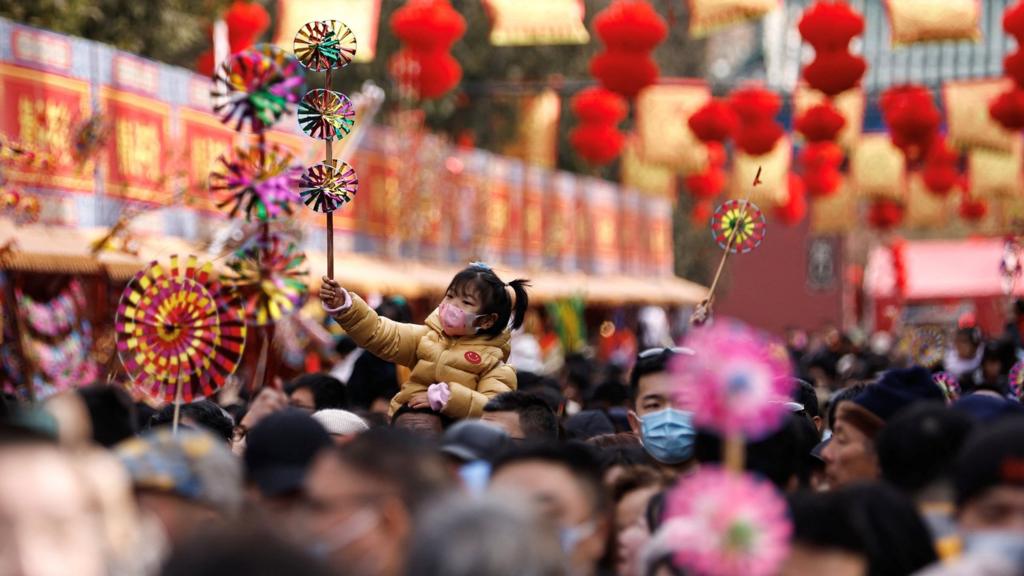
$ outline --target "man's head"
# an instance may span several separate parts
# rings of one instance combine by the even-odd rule
[[[840,403],[837,408],[835,426],[829,443],[822,452],[826,467],[826,474],[832,486],[844,486],[855,482],[878,479],[880,472],[877,453],[874,446],[875,440],[888,421],[898,412],[917,402],[930,401],[944,403],[943,393],[932,380],[926,369],[916,367],[903,370],[889,370],[877,384],[866,387],[864,391],[851,400]]]
[[[558,440],[558,425],[556,415],[542,398],[528,393],[515,391],[501,394],[490,400],[485,406],[481,420],[499,426],[515,441],[526,440],[540,442],[550,442]]]
[[[427,439],[437,439],[442,435],[447,424],[450,423],[450,419],[428,408],[412,408],[407,405],[403,405],[394,414],[391,421],[391,427],[409,432]]]
[[[205,399],[181,405],[180,410],[180,424],[186,428],[200,428],[212,433],[230,444],[234,435],[234,420],[225,410],[212,401]],[[174,406],[169,404],[151,417],[149,424],[149,429],[169,428],[173,425]]]
[[[82,399],[88,411],[92,425],[92,435],[95,442],[105,447],[111,447],[119,442],[134,436],[137,432],[135,416],[136,411],[131,399],[125,390],[114,386],[102,386],[97,385],[77,389],[77,393]]]
[[[886,481],[913,497],[930,486],[949,485],[952,479],[953,465],[961,447],[971,431],[973,423],[967,416],[953,411],[941,404],[924,403],[909,408],[894,417],[882,431],[875,442],[882,474]]]
[[[180,428],[176,436],[169,428],[161,428],[121,443],[116,448],[117,455],[128,470],[141,507],[154,515],[161,521],[171,542],[177,545],[200,529],[237,514],[242,502],[242,472],[238,461],[224,442],[204,430]]]
[[[331,445],[332,441],[324,427],[301,409],[288,408],[282,411],[271,414],[254,426],[247,436],[247,447],[244,457],[247,482],[257,490],[262,501],[281,500],[297,495],[302,489],[307,472],[318,452]]]
[[[343,444],[349,441],[355,436],[369,429],[369,425],[357,415],[346,410],[334,409],[316,411],[312,416],[327,432],[336,444]]]
[[[563,548],[569,558],[574,574],[593,574],[599,561],[605,552],[605,545],[610,528],[608,518],[610,507],[608,496],[602,484],[602,470],[598,459],[588,446],[576,442],[563,445],[540,445],[524,447],[512,452],[495,462],[490,489],[495,494],[507,493],[530,499],[538,505],[542,514],[559,527]]]
[[[668,371],[670,363],[677,357],[693,355],[692,351],[685,348],[656,348],[639,353],[631,377],[632,410],[628,414],[630,426],[634,433],[641,437],[645,449],[654,458],[663,464],[684,466],[692,459],[696,432],[692,424],[692,413],[682,410],[682,404],[673,392],[674,386]]]
[[[300,376],[294,379],[285,386],[285,392],[289,399],[289,405],[311,413],[315,411],[329,409],[349,409],[348,391],[342,382],[326,373],[314,373]]]
[[[306,536],[339,570],[371,576],[398,573],[401,569],[401,564],[415,517],[427,504],[443,498],[451,483],[443,462],[434,450],[415,436],[398,430],[380,428],[365,432],[344,445],[326,450],[319,455],[306,481],[307,518],[303,525],[310,531]]]
[[[1010,417],[995,423],[987,428],[981,429],[969,438],[965,444],[956,465],[955,487],[960,527],[966,532],[1005,531],[1017,532],[1024,539],[1024,417]]]

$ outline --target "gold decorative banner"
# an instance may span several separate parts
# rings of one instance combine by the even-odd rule
[[[337,19],[347,25],[355,35],[358,43],[354,62],[370,62],[375,58],[381,6],[381,0],[278,0],[277,26],[274,38],[274,43],[291,52],[296,33],[309,21]]]
[[[880,133],[864,134],[851,155],[850,172],[852,183],[860,197],[902,199],[905,187],[905,158],[901,151],[892,144],[888,134]]]
[[[637,115],[636,123],[642,157],[648,162],[671,168],[686,175],[702,171],[707,163],[706,149],[690,130],[687,122],[691,115],[707,102],[711,95],[710,89],[703,81],[686,79],[667,79],[663,83],[646,88],[638,96],[635,108]]]
[[[1004,78],[994,79],[948,82],[943,85],[943,97],[945,104],[949,139],[953,145],[962,148],[988,148],[1008,152],[1019,135],[1008,132],[990,116],[989,107],[992,100],[1012,86],[1012,81]]]
[[[970,180],[971,193],[977,197],[990,198],[1018,196],[1021,192],[1021,173],[1024,168],[1024,157],[1019,139],[1014,139],[1013,150],[1009,153],[980,149],[971,150],[968,155],[968,168]]]
[[[914,174],[908,177],[906,210],[905,219],[903,225],[909,229],[933,230],[942,228],[947,225],[952,212],[956,207],[956,199],[959,195],[954,192],[944,197],[938,196],[929,192],[919,174]]]
[[[854,147],[862,132],[865,104],[865,96],[862,88],[857,87],[837,95],[832,102],[834,107],[846,121],[838,136],[838,142],[843,149],[849,151]],[[800,116],[806,110],[824,101],[825,95],[801,82],[794,93],[795,118]]]
[[[514,46],[586,44],[591,38],[584,24],[585,6],[583,0],[483,0],[493,23],[490,35],[491,44],[497,46]]]
[[[895,47],[922,42],[969,40],[976,41],[982,37],[979,23],[981,7],[979,0],[886,0],[887,12],[889,16],[892,43]]]
[[[853,187],[849,185],[848,180],[844,178],[837,191],[831,195],[815,199],[810,205],[810,221],[811,229],[814,234],[845,234],[854,229],[859,223],[857,200]]]
[[[521,105],[519,136],[515,144],[505,151],[508,155],[521,159],[527,164],[548,168],[554,168],[557,161],[557,142],[561,100],[557,92],[550,88],[536,95],[523,97]]]
[[[781,0],[688,0],[690,25],[689,30],[691,35],[697,37],[704,37],[718,29],[745,21],[760,18],[782,5]]]
[[[639,138],[635,135],[631,135],[628,139],[623,151],[621,166],[621,176],[623,186],[636,189],[646,195],[674,198],[676,191],[676,174],[670,169],[648,162],[641,156]]]
[[[789,196],[788,182],[791,163],[791,144],[788,136],[783,136],[772,151],[762,156],[751,156],[739,151],[735,155],[729,187],[731,198],[748,199],[764,209],[781,205],[787,201]],[[759,169],[761,169],[760,184],[755,187],[751,185]]]

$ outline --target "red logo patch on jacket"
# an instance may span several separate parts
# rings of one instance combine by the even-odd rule
[[[464,356],[467,361],[473,364],[480,364],[482,360],[481,356],[476,352],[470,351],[466,352]]]

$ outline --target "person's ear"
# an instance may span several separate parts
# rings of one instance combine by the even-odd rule
[[[482,330],[488,330],[494,326],[498,318],[498,314],[492,313],[482,317],[478,319],[478,327]]]
[[[641,425],[639,417],[634,410],[629,410],[627,413],[627,417],[629,424],[630,428],[635,435],[640,436],[641,434]]]
[[[812,417],[812,421],[817,430],[820,436],[823,431],[823,419],[819,416]]]

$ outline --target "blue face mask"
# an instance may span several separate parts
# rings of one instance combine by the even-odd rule
[[[678,410],[671,408],[667,408],[656,412],[648,414],[640,418],[642,443],[648,454],[658,461],[665,464],[676,464],[687,460],[692,457],[696,433],[692,423],[692,413]]]
[[[1024,537],[1019,532],[1004,530],[992,530],[968,533],[964,537],[964,549],[967,555],[985,555],[1000,558],[1012,563],[1017,570],[1024,570]]]

